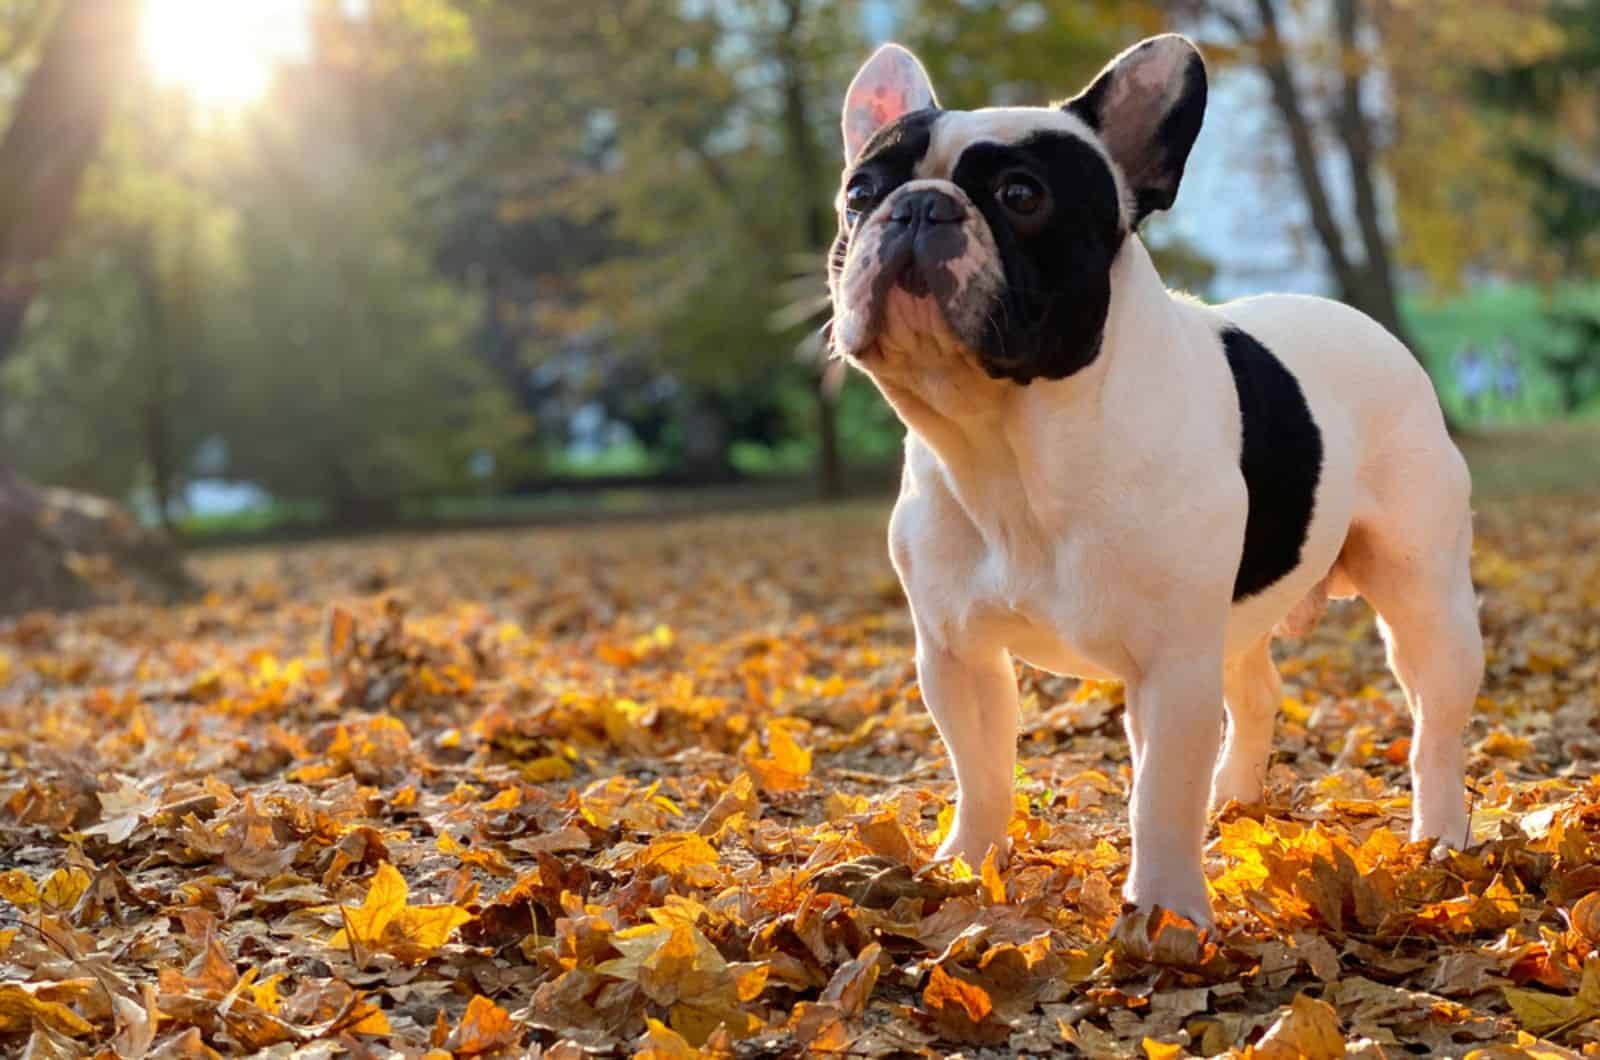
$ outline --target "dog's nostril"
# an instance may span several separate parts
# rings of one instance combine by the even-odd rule
[[[962,221],[965,216],[965,212],[960,203],[952,197],[942,193],[932,192],[930,197],[926,215],[928,220],[934,223],[954,223]]]
[[[932,189],[914,191],[903,196],[895,203],[890,216],[891,221],[901,224],[925,224],[929,225],[955,223],[965,220],[965,211],[960,202],[946,193]]]

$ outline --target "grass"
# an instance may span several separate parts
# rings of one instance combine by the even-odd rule
[[[1457,440],[1472,469],[1476,495],[1480,498],[1510,498],[1540,495],[1568,495],[1600,491],[1600,419],[1538,425],[1482,428],[1465,433]]]

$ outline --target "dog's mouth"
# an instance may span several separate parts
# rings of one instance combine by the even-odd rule
[[[915,181],[899,189],[860,224],[841,269],[833,276],[834,344],[838,352],[863,364],[898,352],[913,357],[921,353],[976,350],[1003,278],[992,237],[980,214],[954,185],[936,181]]]

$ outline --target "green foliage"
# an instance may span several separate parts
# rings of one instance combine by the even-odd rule
[[[295,512],[354,517],[475,493],[548,474],[704,470],[789,475],[822,458],[816,363],[795,354],[816,326],[840,150],[836,119],[843,87],[870,47],[859,6],[819,0],[591,0],[388,0],[361,5],[315,0],[310,49],[254,112],[201,119],[180,97],[145,86],[123,102],[64,249],[50,265],[23,347],[0,374],[0,447],[37,477],[109,493],[178,498],[187,479],[218,473],[258,483]],[[1485,262],[1538,277],[1558,245],[1570,276],[1593,255],[1592,190],[1556,165],[1563,144],[1594,161],[1593,87],[1593,0],[1551,11],[1452,1],[1439,9],[1384,5],[1370,9],[1371,55],[1394,88],[1396,138],[1382,146],[1402,238],[1395,250],[1440,286]],[[895,36],[919,49],[946,104],[1038,103],[1075,93],[1114,51],[1143,34],[1175,28],[1174,12],[1205,8],[1121,0],[924,0],[899,4]],[[1578,355],[1582,340],[1552,321],[1541,295],[1518,290],[1408,307],[1432,366],[1442,369],[1465,342],[1510,338],[1529,354],[1528,415],[1555,410],[1559,386],[1535,365]],[[853,375],[836,398],[839,449],[848,463],[895,461],[902,430],[868,383]],[[0,122],[53,6],[51,0],[0,0]],[[566,412],[593,400],[633,427],[637,441],[579,460],[568,451]],[[1204,290],[1211,265],[1152,226],[1153,249],[1173,285]],[[1335,69],[1328,41],[1303,40],[1294,58],[1321,75]],[[1208,47],[1216,65],[1251,57],[1248,40]],[[469,470],[487,452],[497,471],[483,482]],[[1485,162],[1500,141],[1521,153]],[[1301,6],[1310,26],[1332,9]]]
[[[1553,5],[1549,13],[1560,32],[1560,44],[1551,51],[1531,59],[1476,66],[1471,84],[1478,100],[1497,118],[1502,153],[1540,190],[1530,205],[1545,237],[1559,250],[1562,268],[1570,274],[1581,274],[1600,257],[1600,180],[1595,173],[1600,161],[1600,128],[1593,119],[1600,102],[1600,2],[1594,0]]]
[[[263,181],[240,192],[245,209],[239,230],[240,284],[230,323],[232,421],[227,430],[230,473],[264,486],[281,498],[323,499],[337,512],[358,513],[365,506],[413,491],[461,485],[473,453],[498,451],[522,431],[504,393],[488,385],[485,368],[468,350],[468,338],[477,316],[476,301],[437,276],[406,231],[407,198],[385,184],[380,173],[368,173],[321,182],[308,179],[289,194],[282,181]]]
[[[1569,410],[1554,363],[1587,351],[1591,357],[1600,357],[1600,351],[1578,349],[1579,336],[1558,324],[1559,319],[1600,316],[1600,289],[1591,284],[1569,284],[1546,290],[1526,285],[1492,286],[1449,298],[1411,300],[1406,307],[1407,318],[1419,342],[1423,358],[1447,407],[1459,416],[1467,412],[1452,369],[1459,351],[1473,345],[1493,351],[1503,341],[1519,351],[1524,390],[1513,409],[1498,408],[1496,418],[1527,422],[1565,415]]]
[[[215,391],[222,371],[209,351],[216,337],[213,308],[224,295],[221,279],[228,269],[230,227],[227,212],[188,182],[196,159],[183,133],[181,114],[165,110],[159,97],[142,97],[110,137],[103,158],[86,180],[77,231],[51,266],[25,345],[0,378],[12,398],[0,427],[7,448],[26,470],[47,481],[122,496],[137,484],[152,489],[158,502],[173,496],[186,474],[185,454],[193,451],[215,425],[206,396]]]
[[[923,0],[909,7],[902,36],[924,61],[944,105],[968,108],[989,105],[1039,105],[1076,94],[1117,50],[1141,36],[1173,28],[1159,6],[1104,0],[1036,0],[1021,4],[1001,0]]]

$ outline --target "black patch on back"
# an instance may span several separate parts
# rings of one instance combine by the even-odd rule
[[[1259,593],[1283,577],[1299,563],[1312,518],[1323,459],[1322,438],[1297,380],[1270,350],[1240,328],[1228,326],[1220,336],[1238,393],[1242,430],[1240,464],[1248,492],[1248,511],[1242,554],[1233,592],[1235,602]]]
[[[996,243],[1007,279],[998,304],[990,315],[977,351],[987,374],[1025,384],[1037,378],[1062,379],[1082,369],[1097,357],[1110,302],[1110,270],[1125,237],[1115,180],[1102,154],[1080,137],[1067,132],[1039,132],[1016,144],[975,143],[964,150],[951,176],[984,215]],[[1038,231],[1020,232],[994,197],[1001,177],[1023,169],[1048,187],[1051,213]]]

